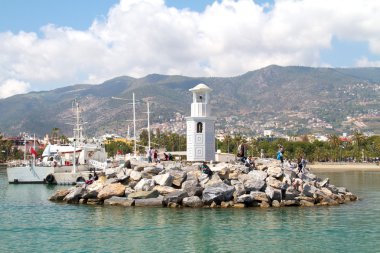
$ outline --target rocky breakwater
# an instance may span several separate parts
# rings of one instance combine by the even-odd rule
[[[48,200],[76,204],[116,205],[127,207],[134,206],[145,207],[190,207],[194,208],[205,207],[233,207],[237,208],[250,207],[259,207],[263,208],[272,207],[295,206],[337,205],[356,200],[358,198],[344,187],[338,187],[330,183],[328,178],[322,180],[307,170],[303,173],[299,173],[288,165],[282,168],[277,160],[269,159],[257,159],[255,169],[250,169],[239,163],[221,163],[209,166],[214,173],[210,178],[199,170],[199,163],[133,164],[132,169],[121,168],[109,170],[96,181],[91,184],[78,185],[69,189],[59,190],[52,195]]]

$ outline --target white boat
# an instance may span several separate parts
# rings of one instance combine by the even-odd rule
[[[74,134],[73,145],[47,145],[44,150],[42,156],[42,160],[37,160],[31,157],[28,160],[25,154],[23,161],[9,163],[7,169],[8,183],[39,183],[62,184],[72,184],[81,181],[87,180],[92,171],[98,170],[104,171],[107,167],[107,154],[103,145],[99,142],[91,143],[86,143],[82,135],[82,126],[79,119],[79,105],[76,101],[76,114],[77,120],[74,129]],[[24,152],[26,155],[26,147]]]

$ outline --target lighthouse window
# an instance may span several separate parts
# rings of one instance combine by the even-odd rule
[[[202,122],[198,122],[197,125],[197,133],[202,133],[203,129],[203,125]]]

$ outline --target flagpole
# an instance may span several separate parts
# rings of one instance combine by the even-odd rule
[[[35,167],[36,163],[36,155],[34,154],[32,154],[33,158],[33,164]],[[35,144],[35,134],[34,132],[33,145],[34,152],[36,152],[35,149],[36,151]]]
[[[26,143],[26,135],[24,132],[24,162],[26,166],[26,154],[27,150]]]

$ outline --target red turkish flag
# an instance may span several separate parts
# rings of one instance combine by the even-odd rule
[[[33,147],[31,147],[30,151],[33,156],[36,157],[37,155],[37,153]]]

